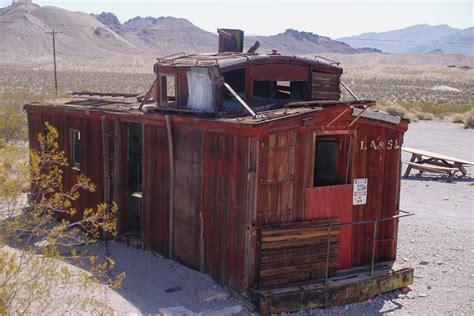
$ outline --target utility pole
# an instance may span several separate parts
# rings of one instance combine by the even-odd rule
[[[55,38],[56,34],[59,34],[63,32],[58,32],[53,29],[52,30],[51,32],[45,32],[52,35],[53,51],[54,68],[54,72],[55,90],[55,94],[57,98],[58,89],[57,76],[56,53],[55,42]]]

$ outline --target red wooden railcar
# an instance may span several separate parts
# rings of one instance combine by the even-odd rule
[[[118,202],[120,209],[119,227],[121,236],[137,232],[144,246],[213,276],[221,284],[249,293],[264,313],[334,305],[363,299],[411,283],[414,270],[395,266],[399,210],[400,174],[400,147],[409,121],[367,109],[374,101],[340,101],[340,84],[341,68],[317,60],[290,56],[235,53],[222,53],[213,55],[175,56],[159,60],[155,67],[156,79],[146,97],[127,95],[77,93],[65,99],[37,102],[24,105],[28,114],[30,146],[35,147],[37,134],[43,131],[46,121],[58,128],[60,146],[69,153],[71,166],[65,169],[65,185],[71,184],[79,173],[86,173],[98,186],[96,192],[82,194],[79,208],[91,206],[103,200]]]

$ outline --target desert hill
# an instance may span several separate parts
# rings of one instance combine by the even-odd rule
[[[63,56],[74,57],[99,57],[105,54],[128,53],[136,51],[134,45],[101,23],[94,17],[85,13],[68,11],[60,8],[47,6],[41,7],[30,4],[17,3],[0,10],[0,43],[5,43],[0,46],[0,54],[4,59],[21,61],[38,60],[51,57],[51,35],[45,33],[54,29],[62,33],[56,37],[58,60]]]
[[[372,32],[338,39],[354,47],[373,47],[389,53],[427,53],[439,50],[444,53],[457,54],[462,54],[474,56],[474,27],[468,28],[463,30],[444,25],[431,26],[427,24],[408,27],[403,29],[377,33]]]
[[[51,35],[46,33],[54,29],[60,33],[56,38],[58,62],[77,62],[84,60],[121,56],[155,55],[160,56],[181,52],[189,53],[208,52],[216,52],[218,40],[217,34],[199,28],[186,19],[171,17],[135,17],[122,24],[113,13],[102,13],[97,15],[70,11],[56,7],[48,6],[41,7],[35,4],[25,3],[15,3],[0,10],[0,55],[2,62],[39,63],[49,61],[51,57]],[[322,52],[345,53],[350,54],[371,51],[364,49],[355,49],[344,43],[308,32],[302,32],[290,29],[273,36],[246,37],[245,46],[249,47],[258,39],[262,45],[258,52],[270,52],[273,47],[281,52],[291,54],[310,54]]]

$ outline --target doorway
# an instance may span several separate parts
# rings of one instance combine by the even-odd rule
[[[305,192],[305,212],[304,219],[308,221],[320,219],[338,218],[339,223],[345,223],[352,222],[353,218],[352,196],[353,192],[351,169],[352,153],[352,135],[350,131],[346,133],[342,132],[331,134],[315,134],[313,138],[313,150],[312,154],[313,170],[309,170],[312,181],[309,182]],[[352,264],[351,245],[352,247],[352,226],[345,226],[340,228],[339,233],[339,246],[338,268],[349,268]]]
[[[126,235],[135,237],[141,240],[141,218],[142,196],[142,151],[143,125],[138,123],[128,123],[127,170],[128,177],[127,186],[128,197],[127,202],[127,224]]]

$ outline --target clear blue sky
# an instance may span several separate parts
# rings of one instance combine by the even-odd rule
[[[136,16],[172,16],[186,18],[196,25],[214,33],[217,27],[237,28],[242,29],[248,34],[259,35],[269,35],[278,33],[290,28],[307,31],[334,38],[374,31],[379,32],[402,28],[417,24],[445,24],[458,28],[466,28],[474,25],[474,0],[455,1],[385,1],[381,0],[363,1],[285,1],[246,0],[242,1],[195,1],[191,0],[183,1],[142,0],[137,1],[103,0],[94,1],[84,0],[65,0],[61,1],[33,0],[36,4],[57,6],[70,10],[97,13],[107,11],[115,13],[122,22]],[[12,0],[0,0],[0,8],[9,5]]]

